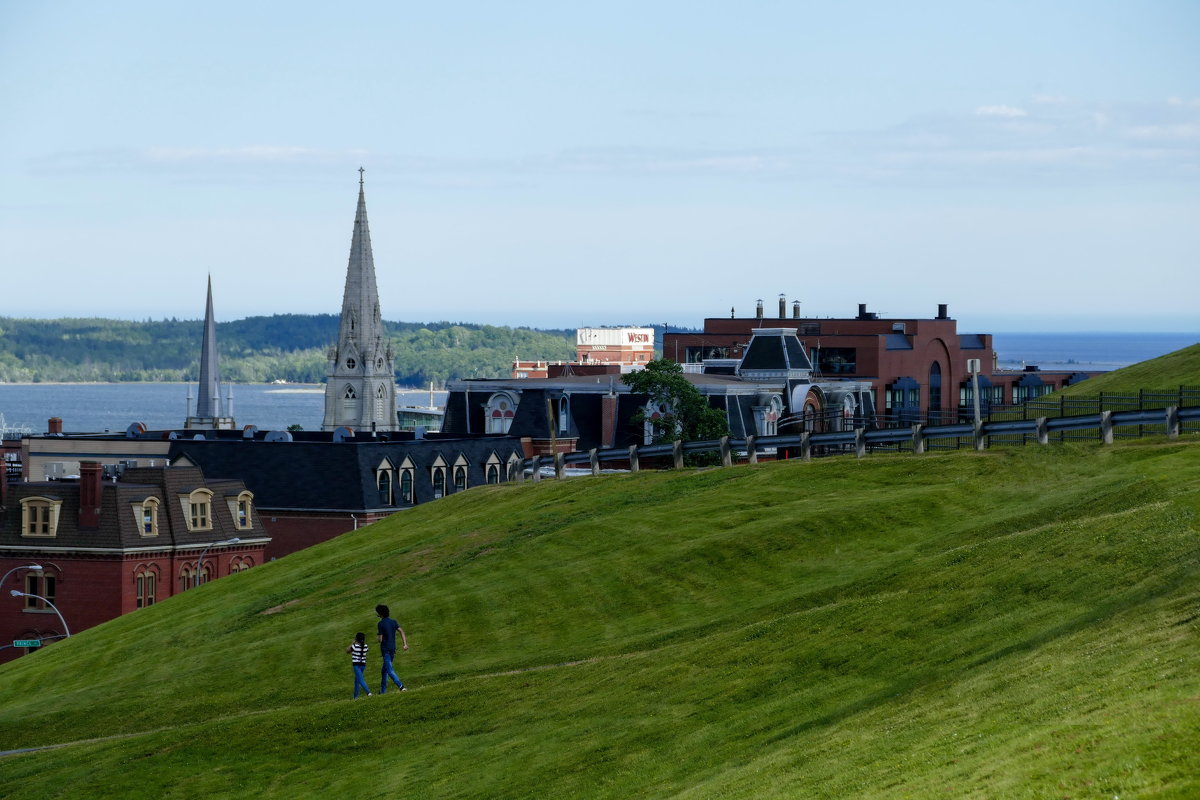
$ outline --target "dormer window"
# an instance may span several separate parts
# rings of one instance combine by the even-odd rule
[[[454,464],[453,477],[454,491],[456,492],[465,490],[467,488],[468,472],[469,463],[463,454],[459,454]]]
[[[132,503],[132,510],[136,526],[140,534],[145,537],[157,536],[159,532],[158,527],[159,499],[154,497],[147,497],[139,503]]]
[[[207,489],[196,489],[189,494],[180,496],[181,504],[184,512],[188,530],[194,532],[212,530],[212,492]]]
[[[514,417],[517,404],[515,398],[510,394],[505,392],[493,394],[489,399],[484,409],[485,417],[485,433],[508,433]]]
[[[29,497],[21,500],[22,516],[21,532],[22,536],[33,537],[55,537],[62,504],[62,499],[47,497]]]
[[[445,496],[447,481],[447,462],[440,454],[436,456],[430,469],[430,477],[433,490],[433,495],[434,499],[439,499]]]
[[[380,505],[389,506],[393,504],[392,485],[392,473],[390,469],[380,469],[377,474],[377,487]]]
[[[252,507],[253,495],[248,491],[243,491],[237,495],[226,497],[228,507],[236,529],[245,530],[253,528]]]

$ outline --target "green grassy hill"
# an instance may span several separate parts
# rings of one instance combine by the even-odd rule
[[[695,472],[646,473],[472,489],[121,618],[0,668],[0,749],[54,747],[0,758],[0,794],[44,798],[138,797],[721,798],[1182,798],[1200,795],[1200,442],[1072,446],[766,464]],[[412,690],[353,701],[347,645],[357,629],[373,633],[375,603],[389,602],[413,644],[396,665]],[[373,647],[367,674],[378,680],[378,654]]]
[[[1186,348],[1101,375],[1063,389],[1055,394],[1070,396],[1095,395],[1101,392],[1122,392],[1137,393],[1140,389],[1157,390],[1176,390],[1181,385],[1200,386],[1200,342]]]

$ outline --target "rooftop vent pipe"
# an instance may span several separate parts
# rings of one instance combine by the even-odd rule
[[[800,319],[800,301],[793,301],[793,319]]]
[[[778,318],[783,320],[786,316],[786,296],[782,292],[779,296],[778,304],[779,310]]]
[[[763,301],[758,298],[756,308],[756,319],[761,320],[763,319]]]

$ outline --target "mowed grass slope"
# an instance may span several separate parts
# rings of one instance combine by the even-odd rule
[[[1200,797],[1200,442],[1030,448],[987,452],[790,462],[696,472],[647,473],[473,489],[123,617],[0,668],[0,749],[63,745],[0,758],[0,794],[45,798],[242,796],[702,798],[817,797]],[[375,603],[389,602],[413,644],[396,665],[412,691],[352,701],[349,659],[342,651],[357,629],[373,634]],[[378,653],[373,647],[367,675],[378,681]]]
[[[1174,391],[1181,386],[1200,386],[1200,342],[1185,348],[1094,377],[1063,389],[1053,395],[1080,396],[1091,396],[1103,392],[1114,392],[1137,393],[1140,389]]]

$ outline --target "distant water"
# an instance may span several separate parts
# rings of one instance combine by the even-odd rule
[[[1045,369],[1078,369],[1082,371],[1107,371],[1161,356],[1200,342],[1200,333],[995,333],[992,337],[1000,368],[1019,368],[1023,365],[1037,365]]]
[[[133,422],[142,422],[148,429],[157,430],[182,427],[186,416],[189,385],[173,383],[118,383],[114,384],[0,384],[0,413],[8,427],[29,427],[35,432],[45,432],[48,418],[55,416],[62,417],[64,432],[125,431]],[[239,426],[253,424],[261,430],[282,430],[295,423],[307,430],[319,430],[324,414],[324,387],[319,385],[235,385],[233,389],[233,414]],[[431,397],[428,391],[398,390],[397,406],[427,406]],[[446,392],[433,392],[435,405],[444,405]],[[190,387],[194,405],[195,384]]]

